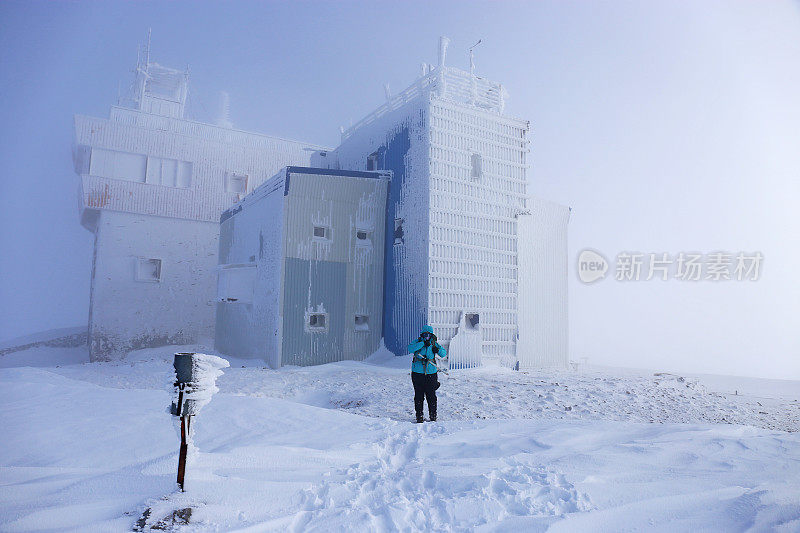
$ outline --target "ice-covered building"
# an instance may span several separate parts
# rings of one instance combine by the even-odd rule
[[[568,361],[567,336],[567,232],[569,208],[530,198],[528,188],[529,122],[506,114],[504,86],[468,72],[444,65],[448,40],[441,38],[438,66],[423,65],[421,78],[396,96],[387,95],[386,103],[342,133],[342,144],[333,152],[315,155],[311,165],[354,170],[391,170],[393,174],[387,201],[383,332],[387,348],[400,355],[425,323],[431,324],[450,353],[452,366],[469,366],[490,358],[510,366],[566,366]]]
[[[195,342],[198,337],[213,337],[214,326],[219,219],[222,212],[284,167],[308,164],[311,153],[324,147],[231,129],[223,116],[219,126],[185,119],[188,90],[188,74],[150,62],[149,52],[139,60],[131,100],[125,105],[112,106],[108,119],[77,115],[74,119],[74,168],[79,177],[80,216],[82,225],[94,234],[88,335],[91,358],[96,361],[118,357],[133,349],[160,344]]]
[[[218,297],[215,348],[224,354],[265,359],[273,369],[285,365],[310,365],[349,359],[361,360],[379,348],[382,330],[384,235],[384,221],[389,172],[366,172],[287,167],[221,215]]]

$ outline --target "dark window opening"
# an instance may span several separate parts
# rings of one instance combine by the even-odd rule
[[[471,178],[476,179],[480,178],[482,174],[482,159],[481,155],[477,153],[473,153],[471,157]]]
[[[361,331],[369,329],[368,319],[368,315],[358,315],[358,314],[354,316],[355,329]]]
[[[395,218],[394,240],[393,245],[404,244],[404,235],[403,226],[404,218]]]
[[[374,152],[367,157],[367,171],[374,171],[378,170],[378,153]]]
[[[308,315],[308,324],[309,328],[314,329],[325,329],[326,325],[326,313],[313,313]]]

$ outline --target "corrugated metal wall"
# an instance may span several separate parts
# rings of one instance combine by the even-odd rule
[[[343,342],[345,328],[349,325],[346,314],[346,293],[347,263],[343,262],[300,259],[286,256],[285,260],[282,365],[309,366],[347,359]],[[307,311],[323,312],[327,314],[327,329],[322,332],[310,332],[305,329]]]
[[[530,214],[520,215],[518,223],[519,233],[519,289],[517,357],[521,368],[542,367],[567,367],[569,361],[568,338],[568,294],[567,233],[570,208],[535,198],[529,198]]]
[[[284,251],[283,320],[283,364],[308,365],[350,359],[362,359],[376,350],[380,343],[383,312],[383,279],[384,209],[388,184],[386,178],[345,176],[307,173],[313,171],[294,172],[289,168]],[[327,313],[328,323],[326,332],[311,331],[306,326],[307,314],[319,311]],[[314,226],[326,227],[330,238],[314,238]],[[368,317],[367,323],[356,328],[355,314]],[[367,232],[368,238],[359,242],[356,235],[359,230]]]

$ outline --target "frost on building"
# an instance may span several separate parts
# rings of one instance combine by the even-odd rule
[[[502,85],[444,64],[448,39],[441,38],[438,67],[423,64],[421,78],[396,96],[388,95],[384,105],[342,133],[342,143],[335,151],[312,157],[312,164],[351,170],[391,170],[393,174],[387,201],[383,328],[386,347],[399,356],[425,323],[431,324],[452,357],[451,365],[471,366],[491,358],[507,366],[568,365],[566,299],[567,276],[566,233],[569,209],[529,198],[527,177],[529,122],[505,114],[505,92]]]
[[[112,106],[108,119],[77,115],[74,119],[74,168],[79,177],[80,216],[82,225],[94,234],[89,317],[89,347],[92,360],[105,360],[120,357],[131,350],[154,345],[193,343],[200,337],[213,337],[219,221],[220,213],[287,165],[307,165],[312,152],[322,147],[231,129],[224,116],[220,126],[185,119],[188,90],[188,74],[150,62],[149,53],[138,63],[132,96],[126,105]]]
[[[264,359],[273,369],[285,365],[312,365],[347,359],[361,360],[379,347],[382,330],[384,231],[386,197],[390,173],[348,171],[289,166],[221,215],[220,221],[219,262],[215,347],[224,354]]]

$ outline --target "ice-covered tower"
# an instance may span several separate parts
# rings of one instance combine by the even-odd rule
[[[440,39],[438,66],[423,64],[421,77],[399,94],[388,97],[385,104],[342,133],[342,143],[334,153],[311,161],[350,170],[393,170],[387,203],[383,332],[388,349],[399,355],[405,353],[407,343],[417,336],[423,324],[430,323],[447,346],[458,333],[457,350],[465,360],[496,359],[507,365],[526,364],[532,359],[517,351],[520,332],[535,336],[533,364],[566,365],[566,227],[569,209],[529,199],[527,185],[529,121],[505,114],[505,91],[502,85],[446,64],[447,38]],[[535,307],[539,317],[523,316],[520,312],[520,299],[537,299],[547,303],[547,308]],[[539,243],[537,251],[545,255],[544,263],[528,260],[533,243]],[[520,219],[530,215],[540,222],[520,225]],[[525,272],[519,270],[518,258],[524,257]],[[519,228],[533,228],[526,236]]]
[[[219,227],[220,213],[286,166],[308,164],[311,153],[322,147],[185,119],[188,89],[188,73],[151,63],[149,49],[139,57],[132,93],[123,105],[112,106],[109,118],[74,116],[74,167],[78,175],[81,224],[95,235],[90,298],[89,333],[90,354],[93,360],[117,358],[134,349],[167,343],[193,343],[199,338],[213,336]]]

